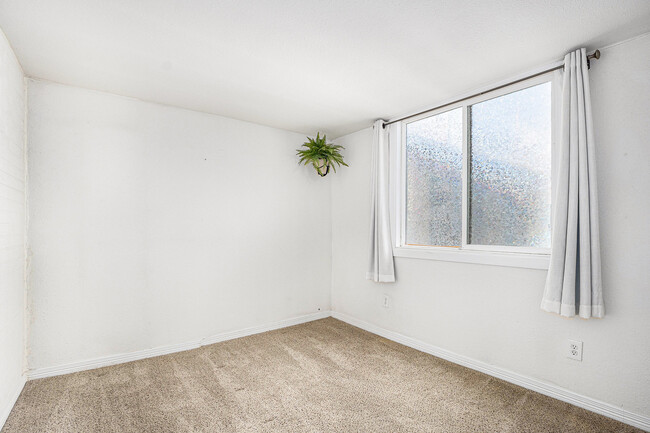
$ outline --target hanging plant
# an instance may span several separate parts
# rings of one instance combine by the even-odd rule
[[[341,166],[341,165],[348,166],[344,161],[339,149],[345,149],[341,145],[327,144],[325,135],[321,138],[318,132],[315,139],[308,137],[308,141],[303,144],[304,149],[301,148],[297,150],[297,155],[300,156],[299,164],[307,165],[311,163],[321,177],[325,176],[329,173],[330,167],[336,172],[336,165]]]

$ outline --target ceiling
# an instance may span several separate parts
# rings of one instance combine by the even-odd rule
[[[584,46],[591,50],[650,31],[650,0],[556,0],[534,1],[510,0],[276,0],[0,0],[0,22],[27,75],[54,81],[235,118],[304,133],[323,131],[334,137],[365,128],[376,118],[390,118],[560,59],[568,50]]]

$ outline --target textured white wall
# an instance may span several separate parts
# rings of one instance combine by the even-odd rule
[[[33,254],[30,295],[32,307],[28,368],[49,367],[81,360],[185,342],[220,333],[329,309],[331,262],[330,178],[321,179],[307,168],[298,166],[294,151],[306,138],[299,134],[224,118],[31,79],[28,83],[28,157],[30,174],[30,247]]]
[[[25,288],[24,281],[25,259],[25,186],[24,141],[25,95],[22,70],[4,34],[0,31],[0,429],[4,421],[5,413],[22,381],[24,336],[24,300]]]
[[[555,384],[643,415],[650,416],[650,313],[650,233],[648,229],[650,174],[648,169],[650,126],[647,118],[650,111],[650,35],[602,50],[602,56],[590,71],[598,158],[603,274],[607,316],[601,320],[570,320],[542,312],[539,307],[546,271],[401,258],[396,259],[397,283],[380,285],[364,280],[367,258],[371,128],[340,138],[337,142],[345,146],[351,169],[342,171],[332,182],[333,264],[332,309],[471,358]],[[584,361],[578,362],[565,358],[565,345],[568,338],[584,341]],[[392,297],[392,308],[381,308],[381,296],[384,292]]]

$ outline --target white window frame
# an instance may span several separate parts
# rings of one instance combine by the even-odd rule
[[[391,125],[390,135],[391,163],[390,183],[391,187],[391,220],[393,240],[393,253],[395,257],[400,257],[458,262],[537,269],[548,269],[551,249],[545,248],[480,245],[468,244],[469,211],[468,207],[469,191],[469,153],[469,107],[474,104],[495,98],[544,83],[551,82],[551,141],[551,180],[556,180],[554,175],[557,135],[559,131],[559,119],[560,75],[556,72],[549,72],[493,91],[489,91],[475,97],[471,98],[414,116]],[[462,209],[462,242],[460,247],[432,246],[422,246],[405,244],[406,230],[406,125],[425,118],[462,107],[463,124]],[[551,191],[555,191],[554,184]]]

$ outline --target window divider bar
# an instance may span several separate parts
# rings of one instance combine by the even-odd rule
[[[466,248],[468,241],[469,211],[469,206],[468,202],[469,196],[469,166],[468,162],[469,156],[469,128],[470,124],[469,113],[469,108],[467,104],[464,104],[462,108],[463,125],[462,161],[462,170],[461,174],[462,190],[462,213],[461,236],[461,248]]]
[[[400,231],[400,235],[399,246],[405,245],[406,241],[407,207],[407,155],[406,142],[407,126],[403,124],[400,131],[401,135],[400,157],[401,155],[400,164],[401,167],[399,189],[400,187],[400,199],[399,203],[400,223],[399,229]]]

